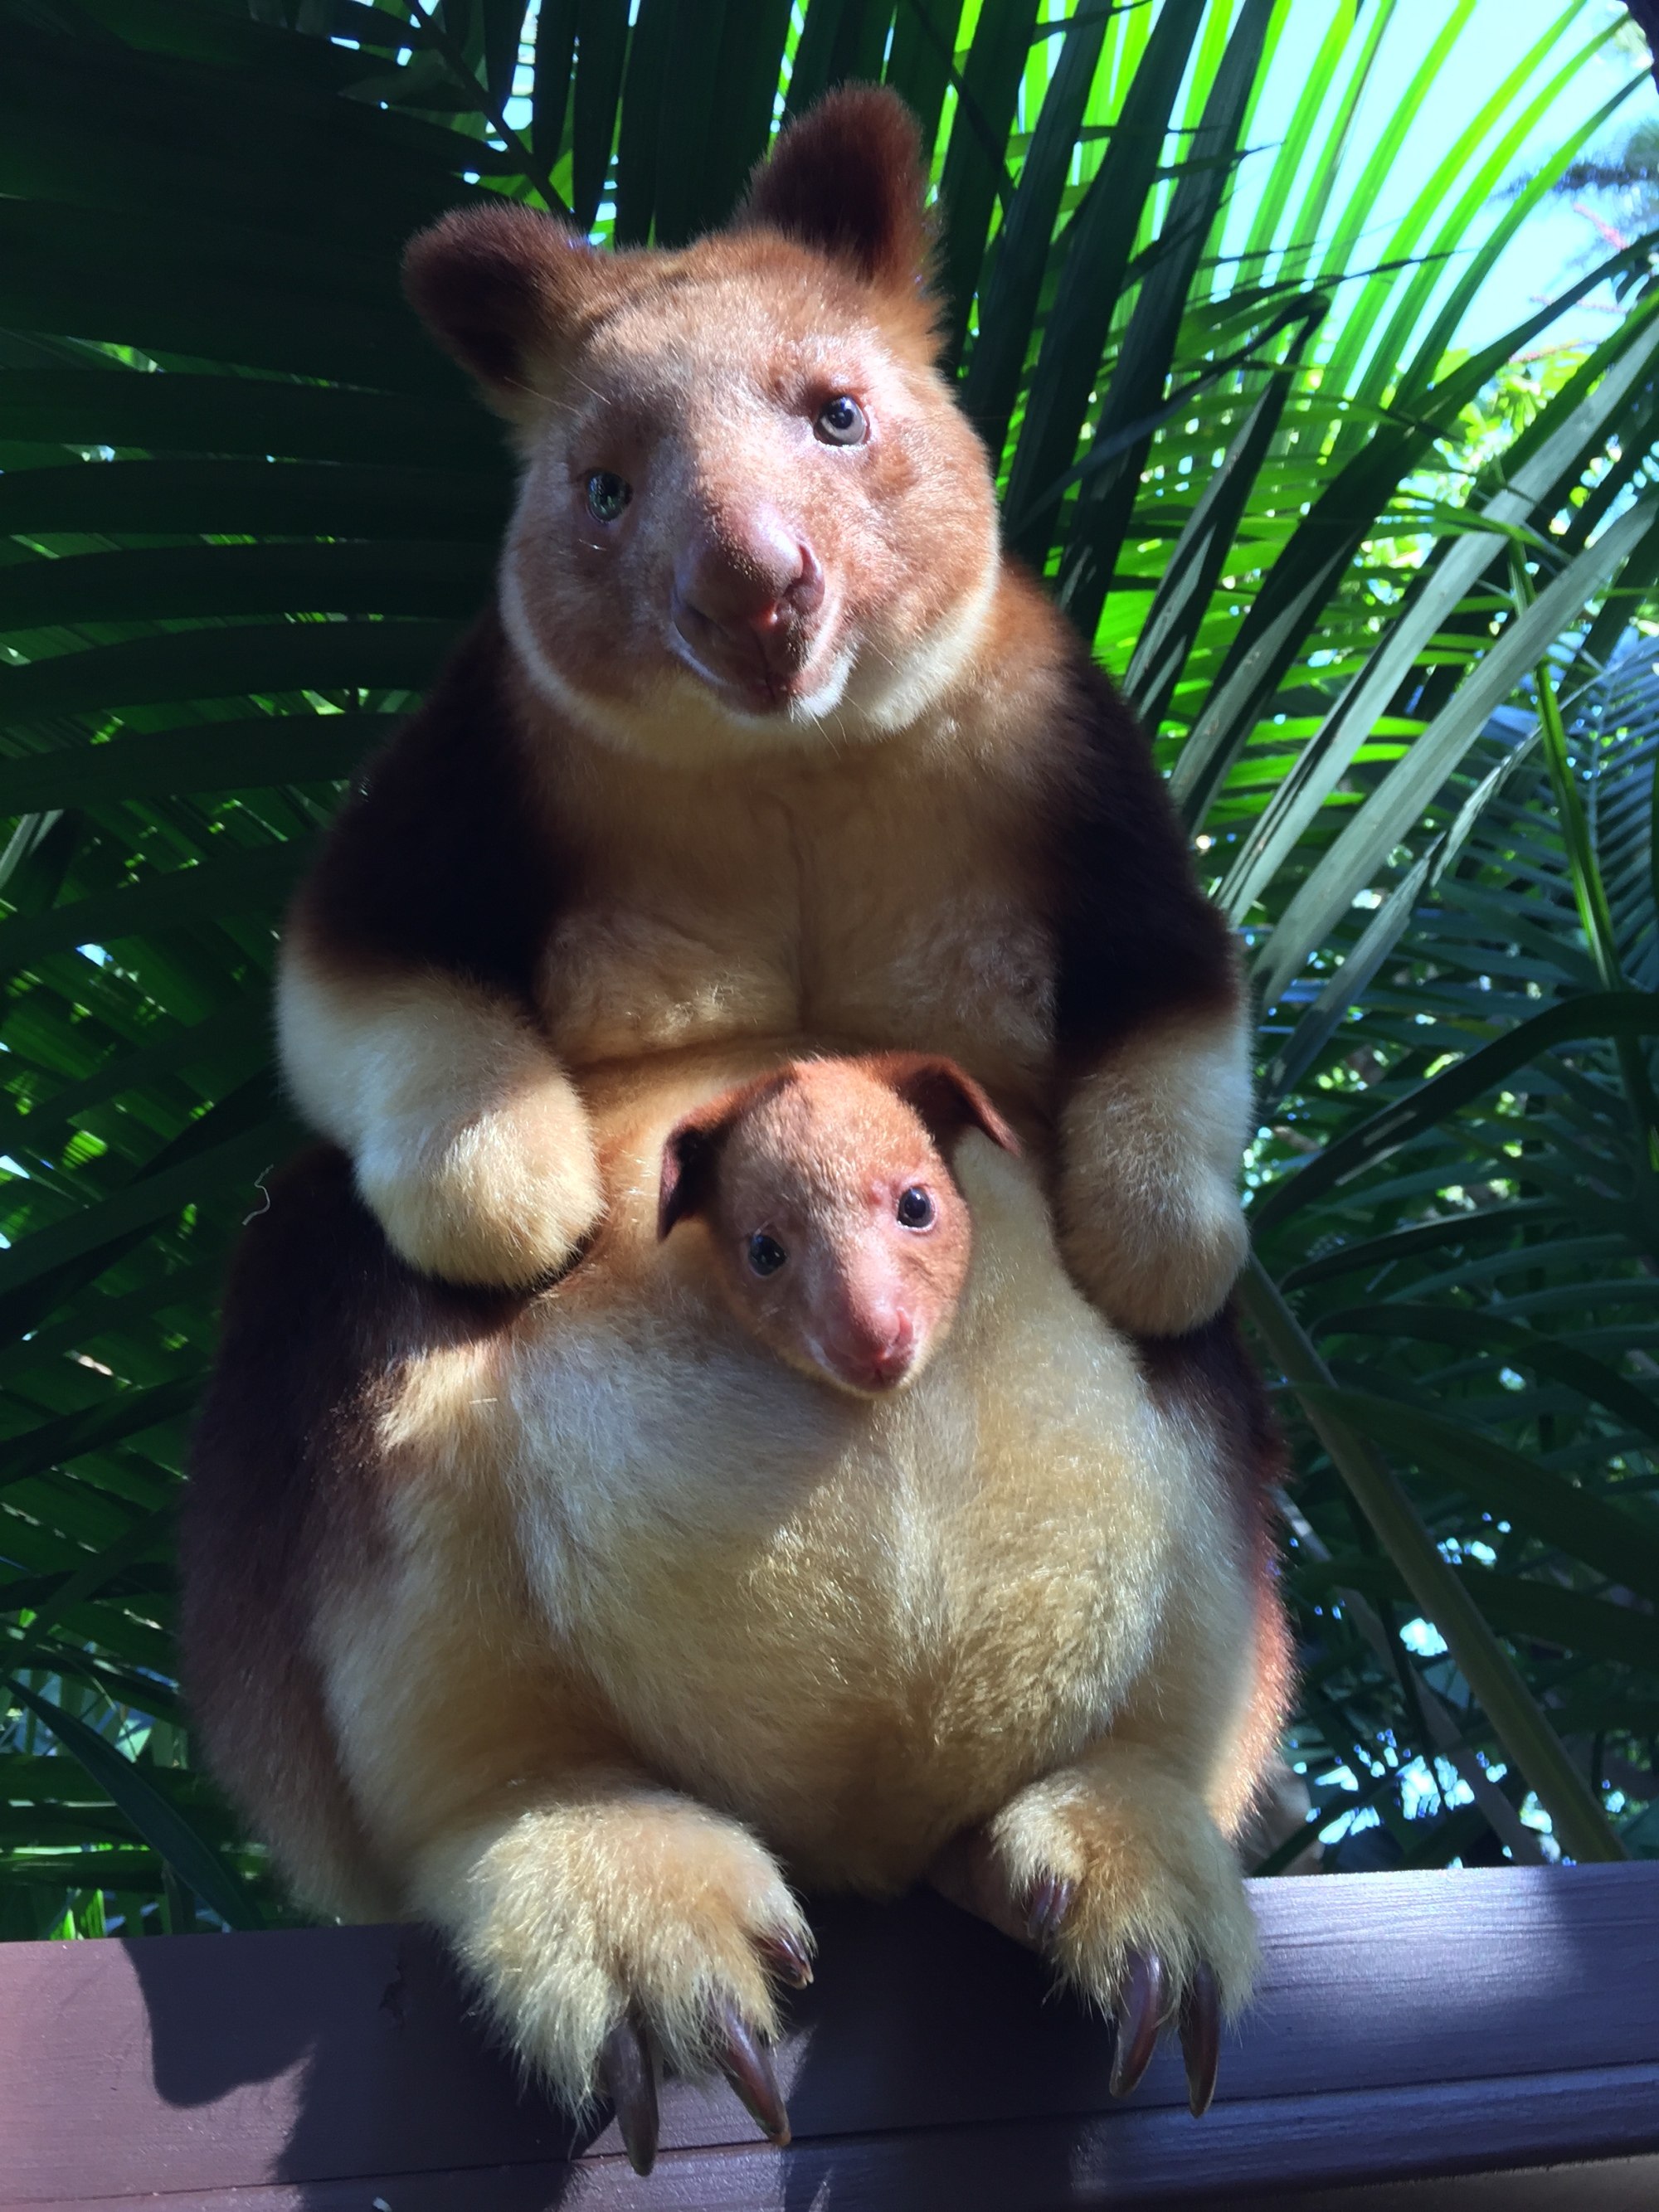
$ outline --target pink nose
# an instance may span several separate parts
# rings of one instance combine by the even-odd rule
[[[724,520],[719,532],[702,533],[684,550],[675,574],[676,598],[683,612],[727,635],[751,633],[765,650],[780,634],[798,629],[817,611],[823,597],[823,574],[815,553],[775,510],[761,505]]]
[[[902,1380],[913,1363],[916,1350],[915,1326],[908,1314],[901,1310],[885,1315],[861,1317],[843,1334],[828,1343],[825,1349],[832,1363],[845,1380],[861,1389],[886,1389]]]

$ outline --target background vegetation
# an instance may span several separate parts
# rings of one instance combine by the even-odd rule
[[[280,1911],[266,1874],[192,1765],[171,1669],[170,1522],[224,1255],[294,1139],[269,1070],[268,987],[276,915],[356,763],[413,700],[484,594],[512,485],[497,432],[399,302],[401,241],[443,208],[499,192],[565,210],[596,235],[672,243],[723,217],[775,124],[845,76],[883,76],[912,102],[934,152],[951,359],[1001,477],[1009,541],[1042,569],[1150,726],[1217,895],[1243,932],[1260,1005],[1263,1128],[1248,1165],[1258,1257],[1244,1292],[1297,1454],[1286,1568],[1306,1668],[1294,1747],[1337,1865],[1659,1850],[1659,1130],[1654,1093],[1659,953],[1652,835],[1659,690],[1647,609],[1658,572],[1659,307],[1648,296],[1650,236],[1620,233],[1577,289],[1612,276],[1622,304],[1596,349],[1548,354],[1553,304],[1474,356],[1451,343],[1506,242],[1615,126],[1616,100],[1495,205],[1530,134],[1617,20],[1576,0],[1535,46],[1469,83],[1466,127],[1385,223],[1410,108],[1471,14],[1456,0],[1367,162],[1344,161],[1382,59],[1423,36],[1420,10],[1332,0],[1287,44],[1288,0],[0,0],[0,817],[3,1207],[0,1213],[0,1929],[15,1936],[258,1922]],[[1288,74],[1290,125],[1268,141],[1254,118]]]

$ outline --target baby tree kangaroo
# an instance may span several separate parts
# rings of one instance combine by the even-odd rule
[[[854,1393],[878,1395],[915,1378],[948,1331],[967,1273],[972,1235],[967,1206],[936,1144],[972,1125],[1011,1152],[1018,1143],[981,1089],[947,1060],[895,1054],[855,1061],[797,1061],[690,1114],[669,1134],[660,1181],[659,1235],[665,1237],[678,1221],[700,1215],[711,1231],[715,1273],[730,1307],[764,1343],[794,1366]]]
[[[1181,2014],[1195,2110],[1209,2097],[1219,2016],[1247,1996],[1255,1950],[1231,1836],[1273,1744],[1287,1674],[1261,1501],[1273,1450],[1255,1382],[1221,1310],[1244,1247],[1234,1181],[1250,1103],[1238,990],[1224,928],[1197,890],[1147,744],[1037,589],[1000,557],[987,465],[937,368],[915,136],[896,100],[849,88],[787,131],[732,227],[683,251],[601,254],[519,207],[452,217],[410,248],[410,296],[513,426],[524,471],[498,600],[348,804],[289,922],[280,986],[281,1057],[295,1097],[331,1144],[283,1179],[244,1239],[196,1449],[183,1548],[185,1666],[209,1755],[301,1893],[333,1911],[420,1913],[446,1931],[525,2062],[573,2106],[608,2085],[638,2164],[654,2148],[654,2061],[722,2069],[780,2139],[775,1981],[805,1976],[811,1940],[790,1882],[893,1895],[926,1875],[1040,1945],[1062,1976],[1121,2021],[1116,2081],[1133,2081],[1164,2018]]]

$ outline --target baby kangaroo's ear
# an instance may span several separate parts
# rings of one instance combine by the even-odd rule
[[[660,1171],[658,1226],[659,1240],[666,1237],[679,1220],[711,1211],[724,1150],[734,1127],[750,1113],[794,1079],[788,1068],[773,1074],[759,1077],[709,1101],[684,1116],[665,1138]]]
[[[659,1241],[665,1238],[679,1221],[710,1212],[717,1187],[721,1157],[727,1138],[750,1099],[750,1086],[742,1091],[723,1096],[694,1110],[674,1126],[665,1140],[659,1178],[658,1229]]]
[[[920,1115],[936,1143],[943,1145],[970,1126],[978,1128],[1004,1150],[1018,1156],[1022,1147],[1012,1129],[994,1107],[985,1090],[951,1060],[939,1056],[895,1053],[875,1057],[872,1071]]]
[[[659,1194],[658,1234],[659,1241],[666,1238],[679,1221],[704,1212],[714,1193],[719,1147],[696,1115],[676,1126],[665,1142],[661,1162]]]

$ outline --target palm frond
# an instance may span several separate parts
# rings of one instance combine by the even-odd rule
[[[1651,477],[1659,391],[1645,240],[1570,287],[1623,286],[1627,312],[1566,374],[1505,366],[1548,332],[1560,300],[1470,357],[1452,339],[1502,252],[1642,76],[1561,141],[1469,255],[1468,228],[1607,24],[1576,4],[1501,66],[1383,232],[1372,222],[1412,149],[1409,102],[1370,140],[1379,68],[1421,33],[1411,9],[1331,9],[1310,50],[1267,0],[1013,0],[641,1],[346,0],[242,9],[231,0],[0,0],[0,967],[4,972],[0,1562],[8,1649],[0,1930],[18,1935],[271,1919],[282,1911],[262,1863],[194,1773],[172,1674],[167,1524],[226,1251],[294,1137],[269,1074],[266,1015],[276,915],[343,787],[483,599],[513,485],[505,446],[398,297],[399,245],[445,208],[504,195],[563,210],[599,240],[676,241],[723,219],[777,121],[845,76],[884,76],[920,115],[945,212],[941,273],[964,400],[993,451],[1013,542],[1050,580],[1146,719],[1259,985],[1268,1113],[1249,1165],[1259,1264],[1247,1297],[1285,1394],[1302,1471],[1285,1554],[1306,1680],[1294,1741],[1325,1831],[1366,1820],[1408,1863],[1641,1839],[1658,1741],[1659,1209],[1650,1075],[1659,939],[1652,827],[1659,702],[1646,626],[1659,563]],[[1446,13],[1414,66],[1467,69],[1466,4]],[[1289,70],[1297,90],[1278,147],[1259,144],[1261,94]]]

